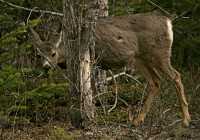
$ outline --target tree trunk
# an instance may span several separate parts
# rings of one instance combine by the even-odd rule
[[[90,53],[88,48],[85,53],[84,51],[83,53],[83,57],[81,61],[80,62],[80,83],[81,99],[81,112],[85,112],[84,113],[88,118],[89,120],[93,120],[94,116],[94,112],[93,99],[91,87],[91,74],[90,69],[91,71],[90,64]]]
[[[65,2],[63,3],[64,17],[63,23],[64,29],[64,36],[63,34],[64,45],[66,49],[67,67],[67,73],[70,80],[70,89],[69,91],[71,95],[71,101],[72,105],[70,113],[71,114],[72,124],[76,126],[80,126],[81,121],[92,121],[94,117],[94,109],[92,92],[91,85],[91,72],[90,53],[89,49],[94,47],[95,43],[94,40],[96,12],[97,9],[91,9],[98,7],[94,4],[98,3],[94,0],[62,0]],[[80,106],[80,110],[77,112],[78,108],[77,104],[81,105]],[[76,117],[81,115],[81,119]]]

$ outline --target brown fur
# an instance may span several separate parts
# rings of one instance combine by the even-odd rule
[[[171,49],[172,41],[170,38],[168,25],[167,24],[168,18],[163,16],[157,16],[149,14],[135,14],[137,15],[123,16],[113,17],[109,17],[104,19],[100,19],[97,21],[96,32],[96,44],[95,49],[96,57],[100,58],[97,63],[106,69],[118,68],[126,66],[130,69],[135,69],[141,73],[145,77],[148,82],[148,90],[149,92],[144,103],[142,110],[137,118],[132,122],[136,126],[143,122],[147,112],[149,112],[153,98],[159,91],[160,83],[159,74],[161,73],[165,75],[174,82],[177,90],[177,94],[180,100],[183,117],[183,121],[184,125],[188,126],[190,121],[190,116],[188,110],[188,104],[185,97],[183,84],[182,84],[180,75],[171,65],[170,59],[171,55]],[[53,63],[60,62],[64,61],[64,55],[63,51],[64,47],[60,47],[52,50],[57,53],[55,57],[49,56]]]

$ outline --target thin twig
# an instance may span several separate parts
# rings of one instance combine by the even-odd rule
[[[171,14],[163,8],[160,6],[156,4],[150,0],[147,0],[147,2],[154,6],[158,8],[164,13],[168,16],[171,16]]]
[[[108,91],[106,92],[102,92],[94,96],[94,98],[96,98],[103,95],[108,93],[112,91]]]
[[[98,98],[102,108],[105,115],[107,114],[106,111],[106,109],[101,100],[100,96],[108,93],[112,91],[108,91],[99,93],[96,86],[95,85],[95,90],[96,90],[98,94],[93,97],[94,99],[97,98]]]
[[[138,84],[143,85],[139,80],[136,80],[141,77],[139,76],[133,76],[129,74],[126,73],[125,76],[126,76],[137,82]]]
[[[122,102],[128,107],[129,105],[125,100],[120,97],[117,98]]]
[[[106,78],[106,81],[110,81],[114,79],[112,78],[116,78],[126,74],[125,72],[122,72],[115,75],[111,75],[113,76]]]
[[[164,115],[172,109],[170,108],[167,109],[162,112],[163,116]]]
[[[189,10],[185,11],[179,15],[173,15],[175,16],[172,15],[166,10],[160,6],[156,4],[150,0],[147,0],[147,2],[154,6],[158,8],[169,17],[172,17],[170,19],[173,21],[178,19],[181,18],[191,18],[189,17],[184,17],[184,15],[185,15],[189,12],[191,11]]]
[[[114,78],[116,78],[124,75],[128,77],[129,78],[130,78],[138,83],[138,84],[143,85],[139,80],[136,80],[141,76],[133,76],[129,74],[126,73],[126,72],[123,72],[119,73],[115,75],[114,74]],[[112,76],[105,79],[108,81],[111,81],[113,79]]]
[[[178,119],[176,120],[164,128],[165,129],[173,126],[182,121],[182,119]]]
[[[0,0],[0,2],[5,4],[11,7],[24,10],[26,11],[40,13],[47,14],[56,15],[54,16],[59,16],[63,17],[63,13],[56,12],[52,11],[42,10],[38,10],[25,7],[20,6],[6,1],[4,0]]]
[[[184,16],[190,12],[190,8],[189,10],[183,12],[179,15],[174,17],[172,20],[172,21],[182,18],[187,18],[187,19],[191,17],[186,17]]]
[[[96,98],[103,95],[108,93],[112,91],[106,91],[108,92],[103,92],[98,94],[93,97]],[[123,99],[120,97],[117,98],[127,106],[129,106],[127,102]]]
[[[26,20],[26,24],[28,25],[30,17],[31,17],[33,10],[37,7],[33,7],[35,8],[31,9],[31,11],[30,11],[28,16]]]
[[[116,108],[117,104],[118,96],[118,92],[117,83],[115,78],[111,70],[109,70],[110,73],[113,77],[113,79],[115,87],[115,102],[113,106],[108,110],[108,112],[109,114],[112,110]]]

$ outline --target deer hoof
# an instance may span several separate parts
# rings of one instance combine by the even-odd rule
[[[135,127],[136,125],[136,127],[141,125],[144,121],[144,119],[142,118],[137,118],[135,119],[134,119],[133,124]]]
[[[189,115],[183,119],[183,126],[185,127],[189,127],[189,124],[191,120],[191,117]]]

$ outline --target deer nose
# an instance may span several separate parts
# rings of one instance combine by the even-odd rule
[[[51,66],[48,61],[45,61],[43,64],[43,68],[49,69]]]

